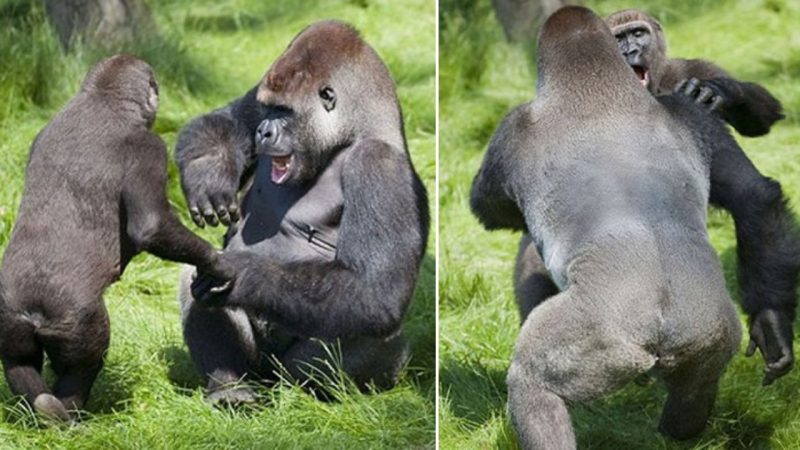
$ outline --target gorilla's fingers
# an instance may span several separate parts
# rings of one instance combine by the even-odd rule
[[[758,348],[762,355],[766,358],[766,340],[760,323],[756,321],[751,327],[750,332],[750,343],[747,349],[749,353],[748,356],[752,355],[755,351],[750,352],[751,348],[756,347]]]
[[[699,104],[705,104],[713,96],[714,92],[709,88],[705,86],[700,86],[695,102]]]
[[[751,338],[750,338],[748,346],[745,353],[745,356],[750,357],[754,355],[757,348],[757,345],[755,341]]]
[[[688,80],[687,79],[683,79],[683,80],[679,82],[677,86],[674,88],[673,93],[679,93],[683,91],[688,82]]]
[[[765,386],[771,384],[776,379],[789,373],[793,366],[794,358],[790,353],[786,353],[777,361],[766,365],[765,374],[762,384]]]
[[[226,226],[230,226],[231,222],[229,214],[227,210],[223,207],[222,207],[217,210],[217,216],[219,217],[219,221],[224,225]]]
[[[204,228],[205,224],[204,220],[200,212],[198,207],[196,205],[192,206],[189,209],[191,217],[195,224],[201,228]]]
[[[206,222],[207,223],[212,226],[217,226],[219,222],[218,221],[215,212],[210,203],[206,200],[205,204],[201,208],[202,214]]]
[[[685,87],[684,93],[690,96],[694,96],[694,94],[698,89],[699,83],[700,83],[698,79],[696,78],[693,78],[689,79]]]
[[[212,286],[209,290],[209,294],[214,295],[218,295],[226,292],[230,290],[233,286],[233,280],[229,280],[217,286]]]
[[[711,99],[711,100],[709,108],[709,111],[716,111],[720,106],[723,102],[723,98],[721,96],[717,95]]]
[[[228,206],[228,211],[230,215],[231,222],[237,222],[240,218],[238,207],[238,206],[235,201],[232,201]]]
[[[220,222],[226,226],[230,226],[231,222],[228,209],[226,205],[231,203],[224,198],[228,196],[221,194],[212,196],[211,201],[214,210],[215,210]]]
[[[196,279],[194,279],[191,285],[191,292],[196,301],[202,304],[205,304],[207,299],[207,294],[210,288],[214,278],[204,274],[200,274]]]

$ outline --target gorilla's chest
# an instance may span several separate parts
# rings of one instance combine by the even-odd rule
[[[337,158],[321,173],[316,182],[308,186],[295,186],[275,185],[270,179],[270,158],[260,156],[252,184],[244,199],[242,210],[242,220],[238,227],[232,228],[226,248],[238,249],[247,248],[284,262],[334,259],[343,202],[341,186],[341,158]]]

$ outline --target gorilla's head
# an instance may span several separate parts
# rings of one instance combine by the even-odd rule
[[[359,36],[353,28],[341,22],[324,21],[313,24],[301,32],[271,67],[258,87],[257,98],[265,110],[265,119],[259,126],[256,133],[257,152],[272,157],[272,181],[277,184],[307,182],[315,178],[336,152],[364,138],[371,137],[394,138],[393,134],[402,135],[399,110],[393,81],[381,59]]]
[[[643,12],[637,10],[629,9],[612,14],[607,18],[606,22],[617,40],[620,51],[643,85],[655,94],[662,76],[662,70],[666,56],[666,42],[660,23]]]
[[[81,87],[81,91],[89,95],[96,96],[105,101],[114,102],[114,110],[130,113],[135,120],[139,119],[143,120],[146,127],[150,128],[155,120],[159,102],[159,92],[153,69],[145,62],[130,55],[121,54],[110,57],[99,62],[90,71],[85,78]]]

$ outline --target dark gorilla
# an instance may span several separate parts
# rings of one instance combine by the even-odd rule
[[[721,68],[710,62],[698,59],[671,59],[666,57],[666,42],[660,23],[645,13],[637,10],[623,10],[609,16],[606,21],[617,39],[620,50],[643,84],[655,95],[668,94],[679,88],[694,96],[698,103],[707,103],[712,110],[718,110],[719,115],[744,136],[760,136],[768,133],[772,125],[783,117],[781,103],[759,84],[735,80]]]
[[[586,401],[613,392],[640,374],[653,370],[665,381],[669,393],[660,422],[662,431],[681,440],[702,432],[713,405],[720,376],[741,341],[740,323],[726,288],[718,257],[708,241],[706,222],[711,154],[741,152],[723,123],[682,95],[655,98],[647,91],[626,64],[606,23],[587,8],[570,7],[559,10],[545,23],[539,39],[537,99],[514,109],[504,120],[493,137],[471,190],[471,208],[486,228],[528,229],[561,293],[534,308],[523,323],[507,378],[509,411],[523,448],[551,449],[576,447],[566,401]]]
[[[27,166],[26,184],[16,222],[4,258],[0,281],[4,291],[0,308],[0,355],[11,392],[23,395],[36,411],[50,418],[69,420],[67,409],[81,409],[87,399],[109,343],[109,321],[102,297],[104,289],[119,278],[132,257],[143,250],[166,259],[193,264],[228,281],[232,278],[231,266],[219,260],[217,251],[187,230],[171,212],[165,193],[167,177],[165,144],[151,131],[158,105],[158,89],[152,69],[144,62],[128,55],[118,55],[99,62],[88,74],[75,98],[35,137]],[[50,360],[57,378],[52,394],[41,377],[44,352]]]
[[[234,383],[248,376],[273,381],[283,367],[296,380],[309,383],[309,373],[324,378],[335,361],[323,344],[340,349],[341,366],[362,388],[371,381],[381,388],[391,386],[407,357],[407,346],[401,334],[401,324],[413,292],[428,233],[427,195],[411,164],[405,141],[402,117],[391,76],[378,55],[349,25],[327,20],[311,25],[296,37],[255,88],[226,107],[193,120],[181,133],[175,152],[189,206],[198,224],[228,223],[238,217],[237,188],[244,190],[240,221],[227,230],[224,260],[241,271],[229,295],[215,295],[208,291],[214,280],[201,272],[190,293],[186,277],[181,291],[185,338],[195,364],[207,379],[211,401],[239,402],[252,400],[252,390]],[[201,303],[224,304],[224,308],[205,308]]]
[[[750,319],[750,343],[747,354],[752,356],[757,346],[766,361],[764,384],[768,384],[791,370],[794,360],[792,345],[800,258],[800,238],[795,220],[785,200],[779,183],[762,175],[742,151],[737,147],[725,152],[715,152],[711,162],[710,204],[731,211],[736,227],[738,259],[738,279],[742,292],[743,306]],[[744,135],[755,136],[767,133],[774,122],[782,118],[780,103],[765,89],[757,84],[737,81],[709,61],[697,60],[667,59],[666,44],[660,24],[641,11],[626,10],[611,15],[606,20],[617,40],[619,49],[642,83],[655,96],[677,91],[691,96],[694,101],[713,111]],[[523,322],[531,309],[559,291],[551,279],[530,237],[526,234],[521,237],[514,275],[515,294]]]

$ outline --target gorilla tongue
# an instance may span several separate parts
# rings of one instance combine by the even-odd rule
[[[291,165],[291,155],[285,156],[272,156],[271,178],[272,182],[276,184],[280,184],[284,182],[287,178],[289,169]]]
[[[635,66],[631,66],[635,73],[639,79],[643,86],[647,87],[649,83],[649,71],[645,67],[637,65],[633,65]]]

